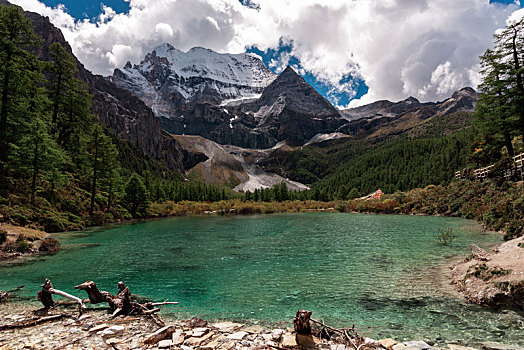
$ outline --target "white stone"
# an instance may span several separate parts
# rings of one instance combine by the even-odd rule
[[[227,336],[228,339],[237,340],[242,340],[248,333],[244,331],[241,331],[234,333]]]
[[[339,344],[332,344],[331,346],[331,350],[346,350],[348,349],[345,345]]]
[[[183,333],[181,330],[177,330],[174,334],[173,332],[172,339],[173,345],[177,346],[182,344],[184,342],[185,338]]]
[[[170,341],[169,339],[167,340],[163,340],[158,343],[158,348],[170,348],[173,343],[171,339]]]
[[[454,344],[447,344],[450,350],[477,350],[476,348],[470,347]]]
[[[105,329],[109,327],[110,326],[106,324],[102,324],[97,326],[96,326],[89,329],[89,332],[97,332]]]
[[[207,328],[196,328],[192,330],[192,337],[201,337],[208,333],[209,331],[209,329]]]
[[[213,327],[217,329],[221,332],[232,332],[237,329],[245,325],[237,323],[229,322],[219,322],[221,323],[217,323],[210,325]]]
[[[408,341],[403,343],[407,346],[409,346],[416,347],[423,350],[432,348],[430,345],[423,341],[419,340],[420,341]]]
[[[124,326],[116,325],[117,326],[112,326],[102,331],[97,333],[98,334],[103,337],[113,336],[121,334],[124,332],[125,328]]]
[[[273,340],[277,342],[278,342],[281,340],[283,333],[284,335],[284,330],[280,329],[275,329],[271,334]]]

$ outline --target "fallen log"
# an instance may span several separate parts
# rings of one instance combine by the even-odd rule
[[[156,303],[150,302],[142,304],[131,300],[132,295],[129,289],[122,281],[118,282],[118,288],[119,292],[113,296],[110,292],[100,290],[93,281],[87,281],[73,288],[85,291],[88,295],[90,303],[95,304],[107,302],[112,313],[112,318],[122,315],[126,316],[131,314],[144,315],[151,318],[159,326],[166,325],[159,315],[155,314],[165,305],[176,305],[180,303],[176,302],[169,302],[167,298],[165,301]],[[58,294],[80,303],[83,301],[78,298],[61,291],[55,290],[49,279],[46,279],[46,283],[42,287],[42,291],[38,292],[38,297],[46,309],[53,307],[55,303],[52,298],[52,294]],[[82,302],[82,309],[84,307]]]
[[[0,291],[0,303],[8,299],[11,295],[11,294],[24,288],[24,285],[20,286],[17,287],[17,288],[3,292],[4,291]]]
[[[26,320],[20,321],[13,324],[5,325],[0,326],[0,331],[11,329],[24,328],[34,326],[43,323],[60,319],[67,317],[71,317],[71,315],[59,314],[61,315],[56,315],[48,316],[36,319]]]
[[[41,291],[37,292],[38,300],[40,300],[44,306],[45,309],[48,309],[56,305],[52,297],[53,294],[62,296],[71,300],[78,303],[80,314],[85,308],[83,301],[79,298],[74,296],[60,290],[55,289],[49,279],[46,279],[45,284],[41,285],[42,289]]]

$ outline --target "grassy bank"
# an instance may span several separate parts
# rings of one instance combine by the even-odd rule
[[[524,232],[524,183],[505,182],[501,183],[489,180],[483,182],[464,180],[454,182],[447,186],[438,186],[430,185],[425,188],[383,195],[380,199],[368,200],[356,199],[352,200],[322,201],[244,201],[240,199],[233,199],[213,202],[197,201],[173,201],[155,202],[151,204],[142,219],[172,216],[199,215],[273,214],[278,213],[320,211],[423,215],[439,215],[479,220],[487,229],[505,232],[505,240],[522,236]],[[50,216],[39,217],[41,210],[22,206],[0,207],[0,212],[6,222],[17,225],[38,228],[48,231],[55,231],[59,227],[62,231],[75,230],[105,222],[119,222],[132,219],[130,214],[117,215],[101,212],[97,214],[96,220],[92,220],[87,216],[75,217],[76,225],[46,225]],[[53,209],[53,217],[67,219],[69,214]]]
[[[522,236],[524,228],[524,183],[505,182],[501,183],[489,180],[483,182],[464,180],[454,182],[447,186],[437,186],[431,185],[421,189],[414,189],[410,191],[384,195],[380,199],[370,200],[354,199],[356,200],[322,202],[318,201],[293,201],[271,202],[231,200],[212,203],[202,202],[175,202],[156,203],[151,206],[151,216],[158,216],[212,214],[267,214],[283,212],[329,211],[417,215],[439,215],[479,220],[487,229],[505,232],[505,239],[509,239]]]

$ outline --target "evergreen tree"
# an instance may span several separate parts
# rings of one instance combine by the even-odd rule
[[[21,8],[14,6],[0,6],[0,193],[5,195],[7,190],[8,158],[13,144],[19,136],[24,134],[27,130],[26,116],[29,111],[29,104],[27,98],[35,88],[35,83],[40,75],[38,70],[39,66],[35,56],[27,50],[35,46],[37,40],[33,32],[31,24],[28,19],[24,16]]]
[[[349,193],[348,192],[347,199],[353,199],[358,198],[360,197],[360,193],[359,192],[356,188],[352,188],[350,192]]]
[[[115,181],[118,176],[119,165],[117,159],[118,154],[116,148],[109,137],[105,135],[100,125],[96,124],[94,127],[91,142],[91,152],[90,156],[91,160],[91,176],[90,199],[90,216],[94,215],[96,195],[102,190],[105,191],[109,191],[108,195],[109,199],[109,206],[113,195]]]
[[[144,213],[149,204],[149,197],[145,186],[141,179],[135,174],[133,174],[127,183],[125,187],[125,195],[124,199],[127,205],[128,210],[135,216],[140,213]]]
[[[70,88],[74,79],[73,72],[74,74],[75,63],[73,58],[65,49],[61,44],[55,42],[50,45],[49,52],[52,60],[47,63],[49,75],[48,84],[49,97],[52,102],[52,135],[56,137],[61,145],[64,141],[65,136],[63,131],[58,136],[59,129],[64,129],[66,109],[66,107],[72,102],[67,98],[70,92]]]
[[[523,67],[524,55],[524,18],[508,25],[504,30],[499,33],[495,34],[495,45],[493,49],[488,49],[481,58],[483,79],[480,89],[482,93],[476,109],[475,120],[484,138],[484,142],[494,142],[496,147],[501,148],[505,146],[509,155],[514,156],[512,140],[516,135],[524,135],[524,71]],[[492,147],[488,143],[487,148]],[[488,159],[489,162],[495,159]]]

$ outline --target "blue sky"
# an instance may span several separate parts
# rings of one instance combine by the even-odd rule
[[[318,67],[314,70],[308,69],[308,64],[304,61],[301,62],[297,57],[296,52],[299,47],[296,47],[291,39],[288,35],[285,40],[281,38],[278,46],[272,45],[274,48],[261,51],[258,46],[251,46],[246,51],[258,54],[269,68],[277,74],[282,70],[284,65],[289,64],[299,72],[304,78],[309,83],[319,92],[334,104],[340,106],[346,106],[352,100],[360,97],[368,93],[368,87],[364,79],[356,75],[352,76],[348,73],[352,70],[348,67],[347,72],[339,75],[342,78],[329,81],[320,78],[319,69],[323,70],[325,66]],[[377,74],[377,77],[372,77],[375,85],[379,82],[384,86],[381,93],[377,93],[377,86],[373,87],[373,90],[369,89],[370,95],[365,97],[371,97],[371,90],[376,95],[372,98],[386,98],[394,100],[399,99],[406,94],[405,87],[413,86],[412,91],[406,92],[420,98],[424,96],[416,96],[416,92],[421,90],[426,84],[421,78],[416,76],[412,79],[415,84],[407,80],[411,76],[394,77],[388,76],[388,71],[396,71],[391,66],[389,62],[384,61],[384,66],[387,67],[387,71],[382,68],[371,73]],[[78,20],[83,19],[90,19],[93,23],[97,22],[97,18],[103,11],[103,5],[111,7],[118,13],[127,13],[129,10],[129,2],[122,0],[83,1],[75,0],[39,0],[48,6],[53,7],[59,4],[65,5],[66,11],[74,18]],[[133,56],[133,52],[138,52],[136,47],[139,43],[134,42],[126,47],[121,45],[114,46],[108,45],[107,53],[103,56],[99,55],[96,57],[92,57],[93,63],[83,59],[83,62],[90,68],[97,72],[101,72],[96,68],[98,64],[102,67],[107,66],[107,62],[100,61],[101,56],[107,59],[112,58],[111,63],[118,67],[123,60],[119,56],[125,56],[134,62],[142,57],[145,51],[152,50],[153,47],[148,47],[146,43],[142,43],[141,52],[140,56]],[[438,67],[428,67],[434,72],[442,72],[451,77],[457,72],[450,71],[446,71],[449,67],[441,63]],[[259,9],[256,4],[256,0],[238,0],[245,6]],[[510,4],[514,4],[516,0],[490,0],[491,3]],[[184,38],[179,36],[176,39],[166,40],[176,47],[180,44],[180,40]],[[81,60],[83,54],[88,55],[95,52],[92,48],[83,52],[76,52]],[[403,83],[394,85],[389,83],[391,78],[404,79]],[[398,52],[403,53],[402,49],[398,50],[391,50],[381,56],[387,59],[390,52]],[[206,33],[202,33],[203,37],[198,44],[205,47]],[[217,41],[213,41],[210,36],[208,42],[209,47],[214,48],[213,46]],[[474,53],[467,53],[472,57],[478,57],[479,52],[483,53],[477,49]],[[425,96],[427,99],[434,100],[438,97],[433,93],[434,97],[427,93]],[[490,39],[491,34],[487,33],[482,33],[484,38]],[[344,60],[351,61],[345,53],[346,56],[337,56]],[[485,46],[479,48],[484,51],[490,45],[486,42]],[[449,93],[449,89],[444,93],[440,94],[439,97]],[[467,32],[464,31],[466,40],[469,40]],[[341,71],[346,72],[346,67],[343,66]],[[198,32],[191,28],[196,35],[198,38]],[[370,62],[377,57],[372,55]],[[410,62],[411,58],[407,57],[405,61]],[[465,62],[458,62],[467,67]],[[383,74],[386,76],[378,77],[378,74]],[[94,42],[90,45],[101,45]],[[320,52],[331,52],[328,49]],[[455,44],[460,46],[464,41],[459,42],[461,43]],[[522,1],[521,7],[524,7],[524,1]],[[133,36],[128,38],[133,42]],[[316,42],[317,46],[324,44]],[[183,49],[187,49],[190,47],[179,47]],[[426,59],[432,55],[425,57],[419,59]],[[443,78],[438,81],[447,81]],[[92,27],[87,29],[95,31]],[[125,35],[120,34],[120,39]],[[315,33],[311,33],[314,39]],[[443,61],[444,63],[446,58],[442,57]],[[94,48],[99,50],[100,46]],[[466,71],[462,74],[469,74]],[[366,80],[369,84],[371,80]],[[330,37],[325,39],[329,41]],[[219,47],[220,43],[215,45]],[[155,28],[153,23],[152,29]],[[211,17],[203,17],[208,19]],[[305,49],[303,45],[302,51]],[[347,52],[346,48],[343,52]],[[391,92],[395,92],[394,96]],[[420,40],[425,40],[421,37]],[[310,67],[312,62],[309,62]],[[336,16],[332,14],[329,16]]]

